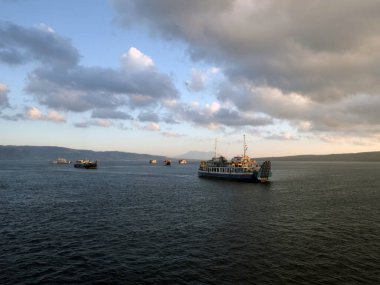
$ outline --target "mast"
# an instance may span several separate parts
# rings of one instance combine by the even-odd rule
[[[246,155],[247,145],[246,144],[245,137],[245,133],[243,136],[244,140],[243,151],[243,157],[247,156]]]
[[[216,159],[217,155],[217,138],[215,138],[215,143],[214,156]]]

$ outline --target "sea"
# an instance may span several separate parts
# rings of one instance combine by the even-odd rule
[[[380,284],[380,162],[272,162],[272,182],[264,184],[247,183],[202,179],[197,176],[198,163],[164,165],[160,161],[155,167],[144,161],[98,161],[98,170],[77,169],[70,165],[58,165],[36,160],[0,160],[0,284]]]

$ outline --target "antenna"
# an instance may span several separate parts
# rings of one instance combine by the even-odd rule
[[[215,138],[215,151],[214,149],[215,153],[214,156],[216,159],[217,155],[217,138]]]

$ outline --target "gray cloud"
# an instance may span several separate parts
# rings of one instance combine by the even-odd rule
[[[122,106],[131,109],[145,107],[149,105],[158,105],[163,100],[169,100],[178,98],[178,92],[168,75],[161,73],[155,68],[153,60],[135,48],[131,48],[122,58],[120,69],[105,68],[96,66],[83,66],[79,64],[80,55],[76,48],[72,46],[70,40],[62,37],[54,32],[50,27],[43,25],[33,28],[26,28],[12,23],[0,23],[0,63],[11,64],[24,64],[31,61],[37,62],[38,66],[32,71],[28,75],[24,90],[31,95],[41,104],[57,110],[64,111],[82,112],[92,110],[94,118],[131,119],[131,116],[116,110]],[[5,101],[6,95],[2,94],[0,100]]]
[[[198,92],[204,89],[205,85],[205,75],[200,72],[201,71],[193,70],[192,72],[192,76],[190,81],[185,82],[186,86],[190,92]]]
[[[75,66],[79,60],[79,52],[74,48],[69,40],[58,35],[52,30],[45,26],[31,28],[27,28],[10,23],[0,22],[0,62],[8,64],[20,64],[25,63],[31,60],[35,60],[43,63],[55,68],[66,68],[70,66]]]
[[[4,84],[0,83],[0,109],[10,107],[9,102],[8,95],[9,91],[8,87]]]
[[[115,119],[130,120],[134,118],[130,115],[126,113],[121,111],[117,111],[112,109],[107,109],[101,108],[103,109],[95,109],[92,113],[91,117],[93,118],[110,119]]]
[[[155,113],[151,112],[143,112],[138,115],[138,119],[142,122],[159,122],[160,120],[159,116]]]
[[[300,92],[317,100],[329,100],[333,97],[339,97],[359,92],[376,93],[380,91],[379,74],[380,56],[377,51],[378,47],[377,35],[380,31],[380,21],[378,15],[380,4],[373,0],[357,1],[353,0],[329,1],[204,1],[171,1],[167,0],[157,1],[129,1],[113,0],[118,12],[118,19],[125,24],[140,23],[157,33],[167,38],[178,39],[188,43],[190,52],[194,59],[200,59],[223,65],[230,78],[243,78],[259,85],[265,84],[289,92]]]
[[[206,1],[202,0],[188,1],[172,1],[168,0],[154,1],[143,0],[135,1],[113,0],[119,23],[128,26],[138,23],[157,35],[170,40],[176,40],[187,43],[189,53],[193,60],[205,61],[222,68],[227,78],[226,83],[232,87],[221,86],[217,97],[223,102],[228,102],[240,112],[236,119],[233,114],[220,112],[212,117],[205,116],[197,117],[193,110],[185,110],[184,113],[195,122],[202,124],[211,119],[227,125],[245,124],[248,115],[257,112],[275,118],[289,120],[295,124],[304,121],[309,121],[311,126],[309,130],[338,131],[346,131],[354,126],[362,127],[371,130],[380,120],[377,113],[380,90],[380,59],[378,34],[380,33],[380,3],[374,0],[302,1],[287,0],[283,1]],[[256,92],[257,88],[267,88],[266,92]]]
[[[256,127],[261,126],[266,126],[270,125],[274,123],[273,119],[268,116],[258,113],[243,113],[236,110],[224,108],[220,108],[216,110],[212,110],[210,107],[202,108],[198,106],[195,107],[184,103],[179,105],[173,106],[171,110],[177,120],[182,120],[193,123],[200,126],[207,127],[211,125],[218,125],[230,127],[247,126],[252,126]]]
[[[160,73],[154,69],[145,70],[136,72],[131,72],[123,70],[116,70],[98,67],[89,67],[77,66],[63,72],[56,72],[52,70],[39,68],[29,75],[26,91],[34,95],[40,103],[52,107],[78,112],[99,108],[116,108],[121,105],[126,105],[132,108],[156,104],[161,100],[177,98],[178,94],[176,89],[168,76]]]

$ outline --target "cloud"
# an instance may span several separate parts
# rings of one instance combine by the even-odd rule
[[[151,112],[146,112],[144,111],[138,115],[138,119],[142,122],[156,122],[160,120],[159,116],[155,113]]]
[[[256,112],[262,117],[288,121],[296,126],[305,121],[309,122],[308,131],[335,132],[349,132],[353,127],[358,128],[356,133],[363,132],[368,136],[376,129],[380,122],[377,112],[379,105],[380,83],[379,79],[380,61],[379,47],[380,19],[379,15],[380,3],[372,0],[304,1],[245,1],[237,0],[205,1],[201,0],[189,1],[149,1],[145,0],[133,1],[112,0],[119,23],[128,27],[137,23],[152,33],[165,39],[187,44],[189,54],[194,61],[220,66],[226,77],[224,84],[220,85],[218,95],[221,105],[230,105],[229,111],[222,109],[210,116],[206,111],[183,107],[182,114],[193,122],[204,125],[208,122],[230,126],[245,125]],[[199,74],[194,74],[188,84],[189,90],[201,90],[204,82]]]
[[[216,102],[211,102],[213,103],[202,106],[196,103],[191,104],[181,103],[170,106],[172,114],[175,114],[177,120],[182,121],[190,122],[196,125],[212,129],[218,129],[222,126],[230,127],[253,126],[257,127],[260,126],[267,126],[273,124],[274,122],[272,118],[258,112],[254,113],[250,112],[240,112],[233,107],[223,106]]]
[[[134,118],[130,115],[126,113],[121,111],[117,111],[112,109],[107,109],[101,108],[103,109],[95,109],[92,113],[91,117],[94,118],[109,119],[113,119],[130,120]]]
[[[157,123],[152,122],[152,123],[149,124],[144,127],[145,130],[152,131],[160,131],[160,129],[161,129],[159,124]]]
[[[9,93],[9,89],[8,86],[2,83],[0,83],[0,109],[4,108],[9,107],[9,102],[7,94]]]
[[[179,98],[179,94],[170,77],[166,74],[160,72],[155,66],[153,60],[135,47],[131,47],[121,58],[120,68],[106,68],[98,66],[85,66],[80,64],[80,56],[78,51],[72,44],[70,40],[59,35],[50,26],[43,24],[30,28],[10,23],[0,22],[0,64],[26,64],[32,62],[36,65],[28,74],[24,90],[36,100],[40,105],[63,112],[79,112],[92,111],[92,117],[104,119],[121,119],[128,120],[133,119],[130,115],[119,110],[123,108],[130,111],[134,109],[143,108],[150,106],[158,106],[168,100],[174,100]],[[0,92],[0,106],[7,104],[6,92]]]
[[[192,69],[191,74],[191,78],[190,80],[185,82],[185,84],[187,88],[190,92],[199,92],[205,89],[207,81],[211,80],[213,76],[214,76],[220,72],[220,68],[213,67],[204,72],[197,69]]]
[[[162,135],[168,137],[175,138],[182,137],[185,135],[181,134],[175,132],[167,131],[166,132],[162,132]]]
[[[106,119],[98,119],[94,120],[89,120],[75,123],[74,126],[80,128],[88,128],[92,126],[107,128],[111,127],[113,124],[110,120]]]
[[[130,69],[139,71],[152,68],[154,66],[154,62],[151,58],[144,54],[136,48],[135,47],[131,47],[128,51],[127,53],[122,55],[122,61],[125,69],[128,70]]]
[[[294,134],[284,132],[280,132],[280,133],[268,135],[269,136],[265,136],[265,139],[275,140],[286,141],[294,141],[299,139],[293,135]]]
[[[159,72],[155,68],[141,69],[123,69],[117,70],[99,67],[86,67],[78,65],[66,70],[58,73],[53,70],[46,68],[36,68],[33,72],[29,74],[27,85],[25,89],[28,93],[34,95],[38,102],[53,108],[77,112],[81,112],[100,108],[115,109],[122,105],[132,108],[137,108],[152,105],[160,104],[160,101],[174,99],[178,97],[178,93],[170,78],[166,75]]]
[[[0,22],[0,62],[13,65],[26,63],[33,60],[46,64],[54,68],[66,68],[74,66],[78,63],[80,57],[78,51],[74,48],[69,40],[58,35],[51,28],[46,25],[41,25],[37,27],[27,28],[7,22]]]
[[[24,117],[25,119],[34,120],[50,121],[55,122],[62,122],[60,123],[66,122],[66,121],[65,117],[61,114],[55,111],[50,111],[46,114],[44,114],[41,110],[36,107],[30,107],[26,109]]]
[[[206,75],[199,71],[193,68],[191,76],[191,80],[186,82],[186,85],[189,91],[194,92],[198,92],[204,89],[204,87],[206,79]]]

